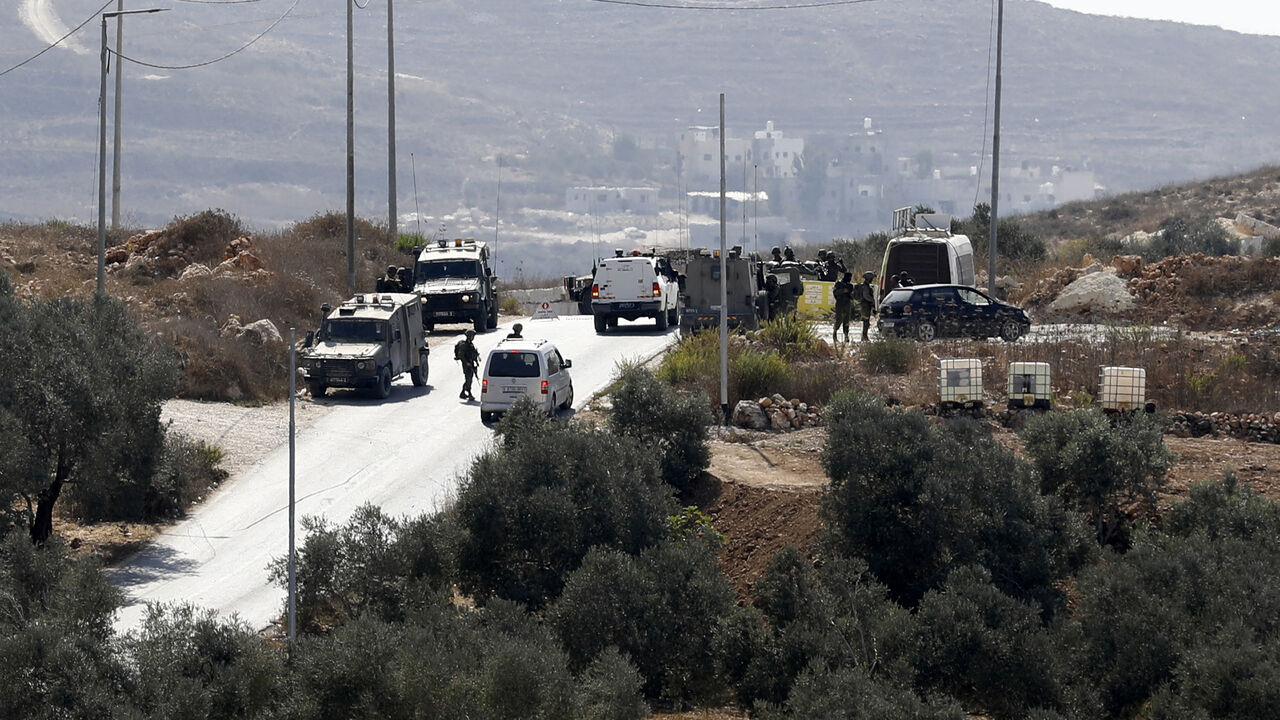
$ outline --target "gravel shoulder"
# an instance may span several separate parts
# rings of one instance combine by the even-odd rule
[[[223,451],[223,468],[234,478],[263,459],[278,447],[288,442],[289,416],[289,405],[287,401],[255,406],[244,406],[221,402],[209,402],[175,399],[166,402],[162,409],[162,420],[171,431],[217,447]],[[299,432],[331,411],[331,407],[301,399],[295,403],[294,416],[295,431]]]

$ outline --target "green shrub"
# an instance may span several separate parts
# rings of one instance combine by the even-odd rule
[[[499,302],[499,311],[501,315],[518,316],[524,314],[524,309],[519,299],[512,295],[503,294]]]
[[[1225,485],[1219,488],[1201,488],[1170,513],[1177,517],[1173,530],[1138,530],[1129,551],[1081,574],[1078,585],[1079,603],[1076,611],[1087,683],[1097,688],[1109,717],[1133,717],[1143,708],[1161,711],[1151,717],[1173,717],[1175,712],[1186,711],[1182,717],[1272,717],[1280,706],[1275,690],[1280,629],[1280,536],[1275,521],[1277,511],[1249,490]]]
[[[398,252],[410,255],[410,266],[416,261],[416,257],[412,257],[414,249],[425,247],[429,242],[421,233],[404,233],[402,232],[397,234],[395,249]]]
[[[1099,543],[1125,546],[1134,508],[1149,516],[1156,510],[1156,492],[1163,486],[1165,474],[1173,462],[1173,455],[1164,444],[1161,423],[1154,417],[1144,413],[1118,417],[1114,422],[1098,409],[1040,414],[1031,420],[1021,433],[1025,451],[1037,468],[1041,491],[1058,496],[1071,507],[1087,515]]]
[[[402,621],[414,608],[434,602],[453,580],[451,561],[451,532],[447,516],[426,516],[413,520],[389,517],[375,506],[366,504],[358,508],[344,525],[337,526],[321,517],[306,516],[302,521],[305,537],[297,559],[297,615],[299,627],[304,631],[317,630],[367,615],[390,621]],[[271,577],[276,584],[287,588],[287,558],[278,558],[272,562]]]
[[[636,439],[641,445],[658,452],[663,481],[677,489],[682,489],[695,480],[710,464],[710,449],[707,443],[708,425],[713,421],[705,401],[673,390],[647,370],[634,366],[626,366],[621,369],[618,381],[611,395],[613,403],[607,425],[615,434]]]
[[[1156,262],[1166,257],[1194,253],[1201,253],[1208,256],[1218,256],[1234,254],[1239,251],[1239,241],[1230,238],[1224,228],[1213,218],[1202,218],[1191,220],[1178,216],[1174,216],[1164,220],[1146,248],[1140,253],[1147,262]]]
[[[632,663],[616,647],[609,647],[598,654],[577,678],[577,693],[580,701],[579,716],[591,720],[639,720],[649,714],[648,706],[640,699],[644,679]]]
[[[138,519],[156,519],[180,516],[192,505],[227,479],[229,473],[221,467],[223,456],[222,450],[205,442],[192,440],[180,433],[166,433],[160,460],[143,498],[143,512]]]
[[[823,356],[827,347],[817,336],[812,322],[787,314],[773,320],[765,321],[758,330],[750,336],[775,352],[783,358],[789,360],[805,359]]]
[[[1009,597],[992,585],[989,571],[968,566],[954,571],[942,588],[924,594],[915,616],[915,662],[918,685],[953,696],[970,708],[978,708],[993,717],[1020,720],[1033,708],[1063,709],[1067,693],[1062,682],[1069,659],[1041,624],[1039,609]]]
[[[189,605],[167,606],[148,606],[141,626],[124,638],[123,649],[132,670],[132,700],[140,715],[145,717],[202,718],[216,719],[263,716],[275,708],[284,695],[286,685],[283,658],[244,623],[236,619],[223,621],[211,610],[199,611]]]
[[[1000,590],[1051,615],[1063,602],[1058,584],[1088,561],[1094,551],[1077,517],[1067,512],[1057,500],[1039,495],[1031,469],[992,438],[989,429],[971,421],[953,421],[939,427],[919,413],[886,408],[878,397],[851,391],[835,395],[822,414],[829,434],[821,458],[832,484],[821,509],[833,551],[866,559],[876,577],[888,586],[893,598],[912,608],[928,590],[938,588],[955,568],[974,563],[988,569]]]
[[[916,348],[913,342],[898,338],[883,338],[860,345],[860,360],[865,372],[880,375],[886,374],[901,375],[910,372],[916,364]]]
[[[785,382],[789,373],[788,364],[775,352],[760,352],[753,349],[745,349],[730,359],[730,375],[731,383],[737,390],[730,397],[731,408],[740,399],[752,399],[766,396],[779,391]]]
[[[587,426],[551,422],[528,408],[523,412],[517,407],[500,422],[501,445],[476,459],[460,486],[454,513],[459,531],[457,557],[460,588],[483,604],[493,597],[509,598],[538,609],[558,595],[568,574],[573,571],[590,548],[599,544],[635,554],[658,541],[665,535],[667,519],[675,510],[670,488],[660,481],[659,457],[636,441]]]
[[[548,622],[556,629],[574,667],[584,667],[607,648],[615,647],[630,657],[645,680],[645,695],[679,703],[718,699],[722,687],[712,650],[712,631],[733,606],[733,592],[716,563],[711,544],[701,539],[682,542],[669,541],[647,549],[637,556],[604,547],[593,548],[566,583],[563,594],[547,611]]]
[[[801,675],[783,708],[761,707],[751,714],[764,720],[802,720],[812,718],[823,718],[827,720],[966,720],[967,715],[960,705],[950,698],[934,697],[923,699],[908,687],[877,679],[865,668],[840,666],[833,669],[816,664]]]

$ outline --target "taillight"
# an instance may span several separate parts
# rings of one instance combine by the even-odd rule
[[[599,286],[598,284],[592,284],[591,296],[593,299],[597,299],[600,297]]]
[[[549,388],[549,384],[547,380],[541,380],[541,394],[545,395],[548,394]]]
[[[655,281],[653,284],[652,295],[655,297],[661,297],[662,293],[659,282]]]
[[[482,394],[487,393],[488,385],[488,379],[483,379],[481,383],[481,390]]]

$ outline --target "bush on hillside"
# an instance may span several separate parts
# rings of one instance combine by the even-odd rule
[[[1171,509],[1172,528],[1138,531],[1128,552],[1082,573],[1078,584],[1079,602],[1075,617],[1078,624],[1082,656],[1087,658],[1085,682],[1099,689],[1107,713],[1114,717],[1130,717],[1142,707],[1160,711],[1152,717],[1225,717],[1272,717],[1280,708],[1280,698],[1275,691],[1280,669],[1275,659],[1280,656],[1280,577],[1280,509],[1254,491],[1231,481],[1196,488],[1189,499]]]
[[[888,586],[894,599],[912,608],[928,590],[939,588],[953,570],[972,563],[989,569],[998,589],[1017,599],[1034,604],[1049,616],[1063,604],[1059,583],[1092,558],[1093,547],[1079,521],[1055,499],[1039,495],[1031,468],[993,439],[988,429],[970,421],[953,421],[937,427],[920,413],[888,408],[876,397],[851,390],[833,397],[822,413],[829,434],[821,458],[832,484],[821,509],[832,550],[842,554],[866,558],[875,576]]]
[[[859,345],[862,368],[868,373],[880,375],[886,374],[899,375],[908,373],[916,366],[916,343],[902,339],[881,337],[877,340]]]
[[[1151,517],[1155,511],[1156,493],[1163,485],[1165,476],[1173,461],[1173,455],[1164,444],[1161,424],[1154,416],[1142,413],[1111,419],[1096,408],[1045,414],[1034,417],[1021,432],[1025,450],[1038,471],[1041,491],[1058,496],[1071,507],[1086,515],[1099,543],[1124,546],[1137,509],[1140,515]]]
[[[630,657],[645,680],[645,696],[680,703],[716,701],[722,689],[712,648],[712,632],[733,606],[733,592],[716,563],[712,544],[703,539],[688,538],[664,542],[635,555],[604,547],[592,548],[576,571],[569,576],[562,595],[547,611],[548,622],[557,632],[574,668],[582,668],[612,646]]]
[[[376,617],[389,622],[402,621],[416,608],[440,602],[441,593],[446,593],[452,582],[452,532],[446,515],[423,516],[415,519],[397,519],[384,514],[378,507],[366,504],[358,508],[344,525],[335,525],[321,517],[305,516],[302,521],[305,536],[297,559],[297,617],[300,630],[315,631],[362,616]],[[287,587],[287,558],[279,558],[272,562],[271,577],[278,586]]]
[[[965,720],[968,716],[960,704],[947,697],[922,698],[909,687],[877,679],[865,668],[843,666],[831,669],[816,663],[799,677],[786,703],[782,707],[760,706],[751,715],[762,720],[806,720],[812,718],[822,718],[830,720]]]
[[[559,595],[565,580],[592,546],[602,545],[634,554],[660,541],[665,535],[668,517],[676,511],[670,488],[660,481],[659,457],[636,441],[583,425],[552,422],[536,412],[530,403],[521,403],[500,422],[501,445],[476,459],[461,484],[454,510],[458,530],[457,549],[459,587],[482,604],[495,597],[511,599],[538,609]]]
[[[1188,219],[1180,216],[1173,216],[1162,221],[1157,231],[1141,254],[1146,262],[1156,262],[1166,257],[1199,253],[1209,256],[1220,256],[1239,253],[1239,241],[1230,238],[1224,228],[1213,218]]]
[[[647,370],[634,366],[628,366],[621,369],[618,381],[611,395],[613,404],[608,419],[608,429],[620,436],[634,438],[643,446],[657,452],[663,481],[678,490],[687,487],[710,464],[710,449],[707,442],[708,430],[712,418],[705,402],[688,394],[675,391]]]

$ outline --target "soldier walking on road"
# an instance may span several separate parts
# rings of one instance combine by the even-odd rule
[[[479,352],[473,342],[476,332],[470,329],[465,332],[465,337],[456,343],[454,353],[455,360],[461,361],[464,377],[464,384],[459,396],[460,399],[471,400],[475,399],[471,391],[471,386],[477,371],[479,360]]]
[[[859,300],[862,320],[862,332],[861,337],[862,341],[867,341],[870,321],[875,308],[875,291],[870,282],[875,278],[875,273],[867,270],[863,275],[863,280],[856,288],[856,295]]]
[[[852,318],[854,289],[851,273],[845,272],[842,278],[835,283],[832,290],[835,303],[835,318],[833,328],[833,342],[839,342],[839,330],[843,328],[845,342],[849,342],[849,323]]]

